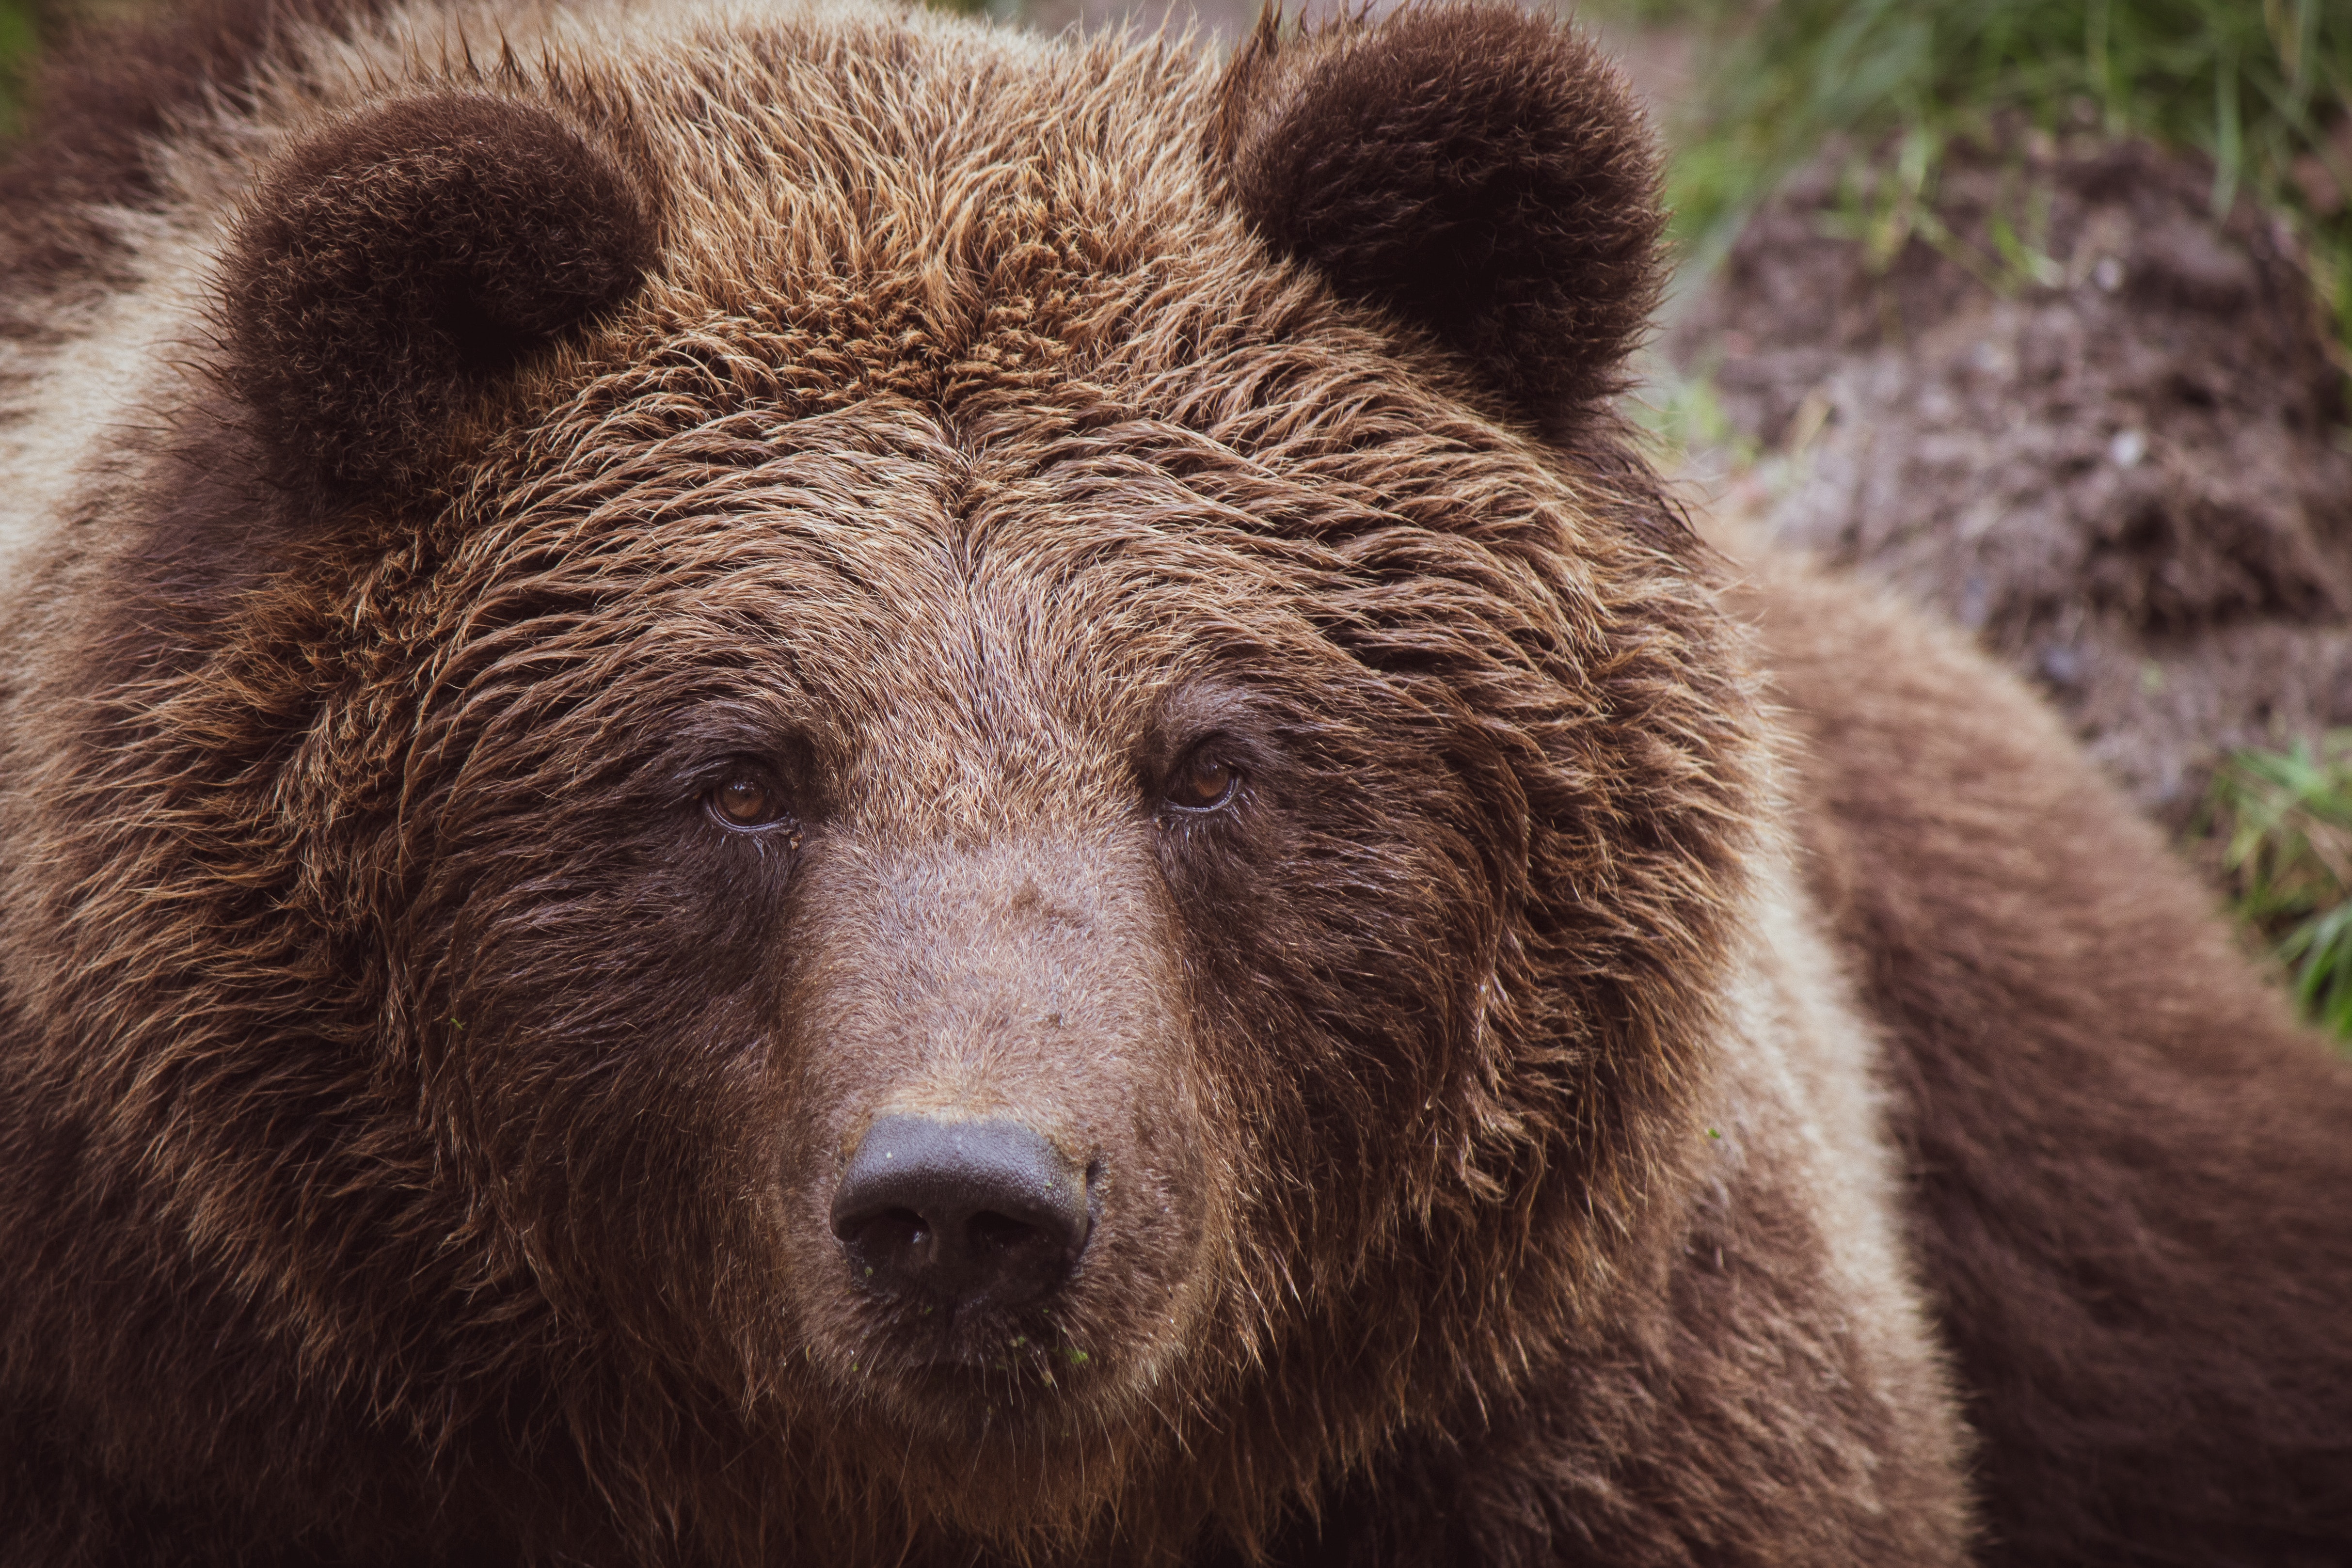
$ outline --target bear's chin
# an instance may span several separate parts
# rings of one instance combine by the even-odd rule
[[[1217,1374],[1194,1336],[1182,1333],[1165,1317],[1160,1333],[1068,1333],[1047,1314],[1023,1316],[981,1312],[942,1330],[913,1309],[907,1322],[862,1302],[863,1311],[829,1324],[808,1343],[808,1367],[818,1385],[801,1389],[803,1417],[828,1411],[848,1416],[877,1462],[929,1464],[963,1475],[1000,1460],[1008,1466],[1003,1484],[1024,1495],[1034,1490],[1034,1470],[1063,1465],[1089,1473],[1084,1486],[1091,1493],[1170,1437],[1166,1410],[1188,1407],[1202,1391],[1190,1385]],[[1049,1513],[1081,1505],[1074,1500],[992,1500],[988,1508],[1023,1513],[1033,1504]],[[1111,1450],[1125,1457],[1116,1465],[1103,1463]]]
[[[1170,1382],[1085,1368],[1053,1370],[1040,1358],[975,1370],[962,1365],[908,1369],[857,1382],[854,1397],[828,1402],[824,1408],[851,1416],[825,1424],[825,1439],[834,1456],[872,1485],[892,1489],[922,1528],[1055,1556],[1133,1500],[1146,1477],[1183,1462],[1183,1443],[1165,1410],[1190,1403]]]

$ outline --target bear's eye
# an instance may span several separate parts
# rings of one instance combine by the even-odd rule
[[[1184,758],[1171,773],[1163,791],[1166,803],[1179,810],[1207,812],[1227,803],[1242,780],[1239,769],[1212,751],[1200,748]]]
[[[725,825],[741,830],[772,825],[784,816],[779,794],[768,781],[754,773],[737,773],[727,778],[706,796],[707,808]]]

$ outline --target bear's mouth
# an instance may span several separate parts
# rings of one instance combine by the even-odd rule
[[[978,1379],[993,1384],[1007,1379],[1041,1387],[1060,1387],[1081,1376],[1096,1359],[1047,1309],[1007,1310],[983,1301],[958,1304],[909,1297],[869,1303],[864,1361],[874,1374],[947,1381]]]

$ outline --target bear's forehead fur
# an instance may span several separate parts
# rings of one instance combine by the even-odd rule
[[[83,817],[79,854],[125,868],[60,926],[169,1002],[123,1024],[123,1061],[331,1038],[376,1054],[281,1090],[383,1120],[365,1157],[402,1173],[387,1228],[418,1259],[407,1281],[419,1321],[377,1322],[320,1279],[304,1226],[197,1228],[278,1294],[317,1364],[371,1367],[371,1399],[428,1431],[496,1394],[457,1387],[481,1365],[563,1367],[565,1419],[588,1428],[685,1376],[725,1391],[664,1460],[632,1451],[599,1484],[648,1489],[678,1451],[774,1437],[854,1475],[1086,1453],[1018,1497],[941,1487],[970,1527],[1098,1529],[1127,1466],[1182,1469],[1161,1507],[1236,1513],[1361,1452],[1412,1399],[1507,1382],[1547,1326],[1606,1281],[1622,1236],[1659,1223],[1742,888],[1738,854],[1753,818],[1748,706],[1734,643],[1602,414],[1548,449],[1439,341],[1269,249],[1242,213],[1218,151],[1248,80],[1181,47],[1032,44],[916,17],[794,12],[677,37],[616,6],[477,68],[449,47],[463,29],[420,11],[282,68],[251,115],[191,130],[178,176],[195,193],[251,150],[325,149],[368,101],[415,92],[542,104],[614,160],[659,233],[645,285],[463,412],[440,485],[364,495],[143,664],[121,746],[83,760],[85,788],[148,803],[133,829]],[[1111,1185],[1127,1282],[1078,1286],[1067,1333],[1130,1352],[1046,1368],[1087,1413],[1083,1434],[1008,1425],[996,1448],[918,1450],[927,1413],[850,1352],[781,1238],[822,1232],[822,1187],[858,1124],[840,1057],[918,1061],[873,970],[922,949],[929,897],[994,906],[971,950],[1071,1000],[1076,1044],[1030,1025],[1022,1089],[992,1081],[987,1049],[929,1087],[1050,1119],[1033,1058],[1140,1059],[1136,1194]],[[228,1076],[188,1088],[211,1122],[126,1092],[121,1137],[271,1186],[274,1112]],[[680,849],[714,766],[753,755],[790,772],[807,841]],[[1167,827],[1148,781],[1206,732],[1240,749],[1251,794],[1230,823]],[[229,930],[250,939],[222,963],[179,974],[167,958]],[[1110,976],[1055,945],[1057,919],[1125,957]],[[168,917],[125,914],[140,877],[184,887]],[[221,352],[262,361],[302,348],[246,334]],[[1414,1281],[1404,1311],[1367,1277]]]

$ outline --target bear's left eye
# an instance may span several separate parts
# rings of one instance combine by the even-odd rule
[[[1168,779],[1163,791],[1166,803],[1183,811],[1207,811],[1227,803],[1242,781],[1240,769],[1206,748],[1195,750],[1180,762]]]
[[[705,796],[707,809],[724,825],[741,831],[775,825],[785,818],[781,794],[769,781],[756,774],[746,772],[730,775]]]

